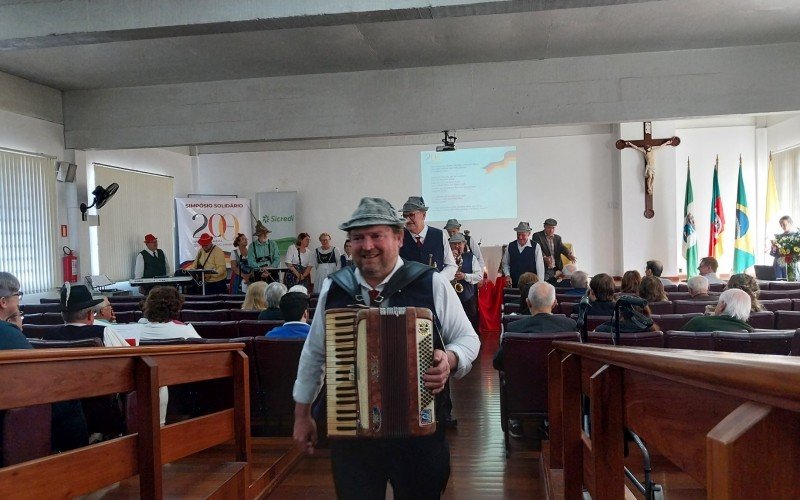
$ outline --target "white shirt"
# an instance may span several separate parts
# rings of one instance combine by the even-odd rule
[[[447,231],[443,230],[442,232],[443,238],[443,247],[444,261],[442,270],[439,273],[445,277],[447,281],[453,281],[457,268],[452,252],[449,245],[449,237]],[[418,237],[420,237],[422,242],[424,242],[429,226],[426,224],[421,232],[417,234],[410,231],[409,232],[414,240]]]
[[[727,282],[726,281],[717,277],[716,273],[712,272],[701,276],[705,277],[707,279],[709,284],[724,284]]]
[[[140,251],[136,256],[134,274],[134,279],[142,278],[144,270],[144,260],[142,255]],[[171,275],[169,262],[165,252],[165,267],[167,275]],[[158,257],[158,252],[152,252],[147,249],[143,250],[150,253],[155,257]]]
[[[315,252],[308,247],[304,253],[301,253],[296,245],[293,244],[288,247],[284,261],[286,264],[301,265],[305,267],[314,266],[316,265],[316,259],[314,255]]]
[[[138,340],[156,340],[180,338],[200,338],[200,336],[190,324],[179,324],[171,322],[159,323],[149,322],[145,318],[141,318],[138,323],[118,324],[110,327],[106,327],[106,331],[113,330],[120,338],[135,338]]]
[[[478,239],[471,235],[470,236],[470,241],[469,248],[477,259],[479,263],[480,271],[482,276],[485,265],[480,246],[478,243]],[[477,269],[474,266],[473,269]]]
[[[436,313],[442,325],[442,335],[446,350],[454,352],[458,358],[458,368],[451,374],[455,378],[461,378],[470,371],[472,363],[477,356],[480,348],[480,341],[469,321],[452,286],[440,273],[434,273],[432,284]],[[326,279],[321,290],[315,315],[301,354],[293,395],[296,402],[306,404],[313,402],[322,387],[325,367],[325,313],[327,294],[331,283],[331,279]],[[365,302],[369,302],[368,292],[371,288],[366,282],[357,268],[354,274],[360,285]],[[384,288],[386,283],[403,264],[403,260],[398,257],[395,267],[382,283],[375,288],[381,292]]]
[[[479,262],[475,254],[472,257],[472,273],[465,273],[465,277],[464,280],[473,285],[478,283],[482,281],[483,275],[483,271],[479,266]]]
[[[537,243],[534,248],[535,254],[536,269],[541,273],[545,272],[542,250]],[[502,261],[502,267],[505,276],[511,276],[509,261],[509,254],[508,250],[503,254]],[[516,244],[520,253],[527,247],[531,247],[532,243],[529,237],[525,245],[521,245],[516,241],[511,244]],[[544,278],[544,276],[539,276],[540,280]]]

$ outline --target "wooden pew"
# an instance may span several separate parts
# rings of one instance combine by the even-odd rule
[[[628,428],[637,433],[647,444],[705,487],[709,499],[796,498],[800,495],[800,387],[800,361],[791,357],[661,349],[628,348],[556,342],[548,360],[551,427],[550,449],[543,462],[549,497],[580,499],[585,487],[595,500],[623,498],[626,494],[623,469],[624,429]],[[588,396],[591,427],[591,437],[581,426],[581,395]]]
[[[89,446],[0,469],[0,498],[13,498],[21,493],[32,498],[70,497],[87,494],[134,476],[139,475],[138,495],[144,498],[164,498],[164,465],[231,440],[235,442],[235,451],[221,467],[230,477],[212,493],[223,497],[247,498],[249,494],[251,447],[249,427],[248,360],[241,350],[244,344],[208,344],[201,345],[166,347],[62,349],[0,352],[0,410],[137,390],[137,433]],[[159,427],[159,386],[215,379],[233,377],[234,407],[178,423]]]

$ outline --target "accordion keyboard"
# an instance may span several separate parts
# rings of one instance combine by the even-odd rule
[[[326,316],[326,381],[328,394],[327,407],[328,431],[330,435],[355,437],[357,433],[358,407],[357,384],[355,372],[356,348],[355,342],[356,334],[354,326],[358,309],[330,311]]]

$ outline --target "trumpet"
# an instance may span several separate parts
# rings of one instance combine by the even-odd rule
[[[460,294],[464,291],[464,287],[462,283],[458,282],[458,279],[453,279],[451,283],[456,293]],[[456,273],[461,272],[462,268],[463,262],[461,255],[457,255],[456,258],[457,269]]]

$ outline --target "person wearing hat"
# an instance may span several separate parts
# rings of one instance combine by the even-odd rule
[[[147,234],[144,239],[145,248],[137,254],[135,262],[134,279],[147,278],[151,278],[167,276],[171,274],[168,261],[164,252],[158,248],[158,238],[152,234]],[[146,294],[153,285],[143,286],[139,287],[141,293]]]
[[[221,248],[213,244],[213,237],[208,233],[203,233],[198,240],[199,250],[194,261],[190,264],[189,269],[206,269],[215,271],[205,275],[205,291],[207,295],[219,294],[223,294],[227,293],[227,271],[224,252]]]
[[[33,349],[27,338],[23,335],[19,326],[22,315],[20,308],[20,302],[23,294],[20,290],[20,283],[14,275],[6,272],[0,272],[0,350],[15,349]]]
[[[561,236],[555,234],[557,223],[556,219],[547,218],[544,222],[542,231],[534,233],[531,238],[534,242],[538,243],[542,251],[545,271],[544,280],[552,283],[560,275],[563,268],[563,262],[561,256],[566,256],[571,262],[575,263],[576,259],[570,250],[563,244]]]
[[[106,347],[117,347],[128,346],[126,341],[114,333],[107,330],[105,326],[95,325],[95,306],[104,302],[102,297],[94,298],[86,285],[71,284],[67,282],[62,287],[60,291],[60,303],[62,317],[65,323],[61,328],[44,332],[42,337],[46,340],[63,340],[68,341],[95,338],[101,338]]]
[[[403,244],[400,250],[400,257],[407,261],[413,261],[434,267],[449,281],[453,279],[456,271],[456,265],[452,254],[449,250],[448,236],[444,231],[426,225],[426,213],[429,207],[425,205],[422,197],[411,195],[400,210],[405,221],[405,230]]]
[[[468,373],[480,349],[480,340],[467,319],[456,293],[447,279],[426,265],[402,259],[399,253],[403,243],[405,222],[388,201],[378,198],[363,198],[351,218],[338,227],[347,232],[352,244],[355,269],[344,268],[331,275],[323,284],[309,334],[301,354],[293,395],[296,403],[293,437],[308,452],[312,452],[316,443],[317,429],[311,414],[311,406],[320,391],[325,370],[325,315],[322,311],[358,304],[385,307],[425,307],[435,312],[437,317],[433,365],[423,376],[425,386],[436,394],[436,416],[440,418],[441,394],[450,376],[460,378]],[[439,498],[449,478],[449,453],[444,426],[438,425],[435,434],[429,436],[394,439],[330,440],[330,454],[337,498],[385,498],[387,482],[391,479],[395,498]]]
[[[517,234],[517,240],[509,243],[502,257],[501,264],[506,280],[506,286],[517,287],[519,278],[524,272],[534,272],[541,280],[545,267],[541,248],[539,244],[530,240],[530,235],[532,230],[528,222],[522,221],[514,228]]]
[[[473,244],[471,235],[462,232],[466,241],[465,252],[471,252],[478,260],[481,273],[485,268],[485,264],[479,244]],[[451,237],[455,234],[461,232],[461,225],[457,219],[449,219],[444,227],[447,232],[449,237]]]
[[[462,305],[474,329],[477,331],[478,327],[478,318],[476,284],[482,280],[482,270],[479,264],[477,257],[466,248],[466,237],[461,233],[457,232],[449,237],[449,243],[450,247],[457,265],[457,271],[453,281],[453,285],[456,290]]]
[[[256,238],[252,242],[249,247],[247,260],[250,267],[253,271],[251,279],[252,282],[261,281],[271,282],[279,279],[276,271],[270,271],[267,269],[279,267],[280,259],[281,255],[276,242],[267,238],[271,231],[259,221],[257,221],[255,234]]]

